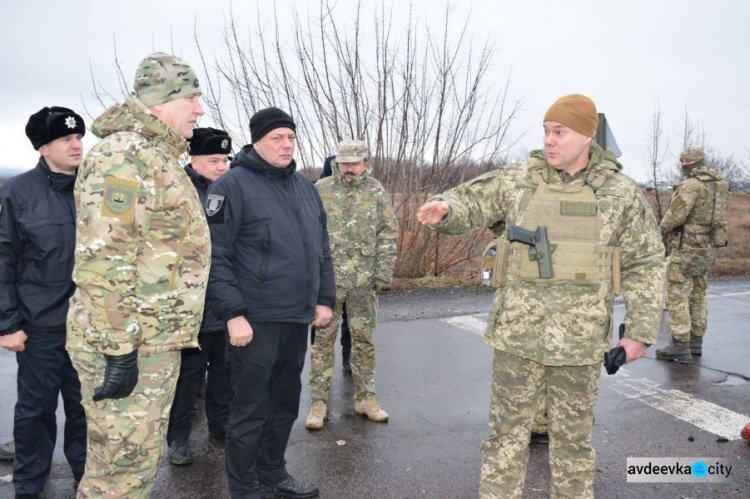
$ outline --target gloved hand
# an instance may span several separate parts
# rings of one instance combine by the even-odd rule
[[[104,380],[102,386],[98,387],[94,393],[93,400],[98,401],[105,399],[119,399],[124,398],[130,395],[137,384],[139,372],[137,364],[138,352],[134,349],[131,353],[119,356],[105,355],[106,359],[106,366],[104,374]]]
[[[379,293],[379,292],[386,291],[390,290],[390,283],[385,281],[381,279],[376,278],[374,281],[373,286],[373,290]]]

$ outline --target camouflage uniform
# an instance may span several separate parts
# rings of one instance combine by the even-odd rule
[[[728,188],[719,171],[705,166],[705,160],[702,149],[692,147],[683,152],[682,158],[695,161],[684,166],[685,178],[676,187],[668,209],[664,216],[660,225],[661,234],[668,242],[670,254],[668,261],[667,276],[668,285],[667,298],[670,315],[670,326],[672,338],[684,342],[690,341],[692,336],[702,338],[705,334],[707,327],[706,277],[715,253],[715,245],[712,232],[712,220],[717,200],[717,189]]]
[[[316,330],[316,339],[311,348],[311,368],[309,378],[309,387],[312,401],[327,401],[333,367],[334,344],[341,319],[343,303],[346,303],[349,324],[353,339],[352,356],[352,373],[356,388],[356,401],[362,401],[369,395],[375,396],[375,350],[371,335],[376,324],[377,300],[374,287],[377,282],[388,285],[391,281],[396,255],[395,243],[398,232],[398,223],[393,211],[390,198],[380,182],[370,176],[370,166],[358,177],[348,182],[335,164],[332,176],[318,181],[316,185],[327,215],[329,236],[335,274],[336,298],[332,319],[329,324]],[[345,141],[340,144],[338,158],[367,157],[367,148],[362,141]]]
[[[539,279],[537,262],[529,260],[527,245],[510,242],[506,283],[497,290],[484,340],[495,349],[490,414],[491,436],[484,441],[480,496],[486,498],[520,498],[528,459],[527,447],[534,417],[546,393],[549,422],[552,497],[593,497],[594,457],[590,436],[603,354],[610,349],[616,261],[620,263],[627,312],[626,323],[627,337],[645,343],[654,343],[658,331],[663,275],[663,247],[651,209],[634,181],[619,173],[621,167],[609,152],[592,143],[586,168],[571,178],[548,165],[544,151],[534,151],[529,163],[512,165],[483,175],[434,198],[449,203],[450,213],[434,228],[444,233],[458,234],[504,221],[507,227],[515,224],[530,230],[546,225],[550,242],[559,245],[552,255],[553,279]]]
[[[202,317],[210,258],[210,240],[204,213],[194,187],[178,161],[187,148],[185,139],[152,114],[142,101],[133,94],[122,104],[111,107],[92,124],[92,132],[103,139],[91,150],[80,167],[75,192],[78,214],[74,279],[78,287],[69,306],[67,348],[80,375],[89,434],[86,471],[79,488],[79,497],[148,497],[157,472],[180,365],[180,349],[198,347],[197,337]],[[121,356],[138,349],[138,384],[128,398],[92,401],[95,388],[101,384],[106,363],[104,355]],[[186,90],[173,80],[174,91]]]

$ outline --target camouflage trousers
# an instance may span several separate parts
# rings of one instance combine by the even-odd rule
[[[684,262],[669,260],[667,271],[668,286],[667,293],[668,308],[670,313],[670,327],[672,337],[677,340],[689,342],[691,333],[696,336],[704,336],[707,328],[707,308],[706,291],[707,287],[706,274],[692,275],[696,272],[691,272],[690,266]]]
[[[377,315],[377,297],[371,287],[358,287],[353,289],[337,288],[336,301],[330,323],[324,327],[316,329],[315,343],[311,347],[311,365],[309,377],[309,388],[312,401],[322,400],[327,402],[334,363],[334,345],[338,333],[344,302],[346,307],[352,340],[351,363],[353,380],[355,384],[357,402],[369,395],[375,395],[375,349],[372,337]]]
[[[138,363],[139,373],[138,383],[129,397],[115,400],[107,399],[97,402],[92,401],[94,390],[102,384],[106,362],[103,355],[79,351],[70,351],[72,362],[79,374],[82,386],[83,404],[87,416],[88,444],[85,472],[78,489],[78,498],[147,498],[152,490],[162,455],[170,411],[180,367],[180,351],[173,351],[153,353],[139,353]]]
[[[491,434],[482,444],[482,461],[480,498],[504,499],[521,498],[529,454],[528,447],[534,417],[545,397],[548,415],[549,449],[549,465],[551,477],[551,498],[593,498],[593,484],[595,469],[595,452],[591,445],[591,431],[598,392],[601,365],[571,366],[546,366],[495,349],[493,368],[489,422]]]

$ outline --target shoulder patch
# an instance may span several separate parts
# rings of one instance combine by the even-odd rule
[[[224,217],[224,211],[226,196],[215,194],[208,194],[205,209],[209,224],[210,223],[223,223]]]
[[[104,192],[104,202],[101,209],[101,215],[104,217],[117,218],[125,222],[132,222],[134,219],[136,199],[139,187],[138,181],[129,180],[113,177],[109,177],[105,179]]]

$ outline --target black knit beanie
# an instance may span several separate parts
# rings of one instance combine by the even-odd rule
[[[251,134],[251,139],[252,143],[258,142],[263,137],[271,131],[277,128],[283,127],[296,131],[296,126],[291,116],[282,110],[275,107],[270,107],[257,112],[251,117],[249,125]]]

